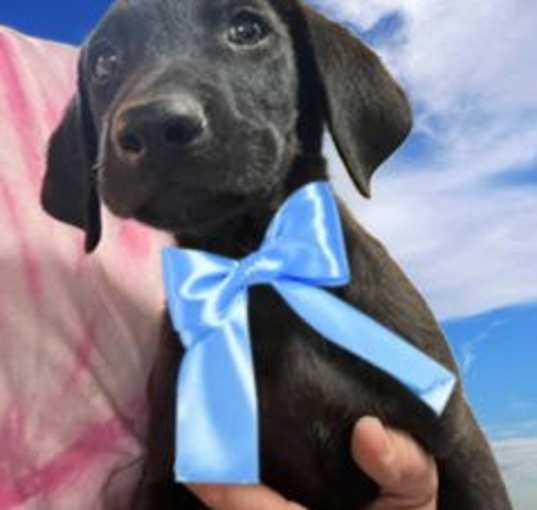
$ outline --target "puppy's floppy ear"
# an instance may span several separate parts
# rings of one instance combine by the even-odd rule
[[[324,89],[326,114],[329,127],[334,138],[339,152],[358,188],[364,196],[370,197],[370,180],[377,167],[392,154],[410,132],[412,124],[412,113],[407,99],[403,91],[390,75],[375,53],[344,28],[320,15],[312,9],[303,6],[319,78]]]
[[[93,121],[91,116],[81,73],[79,73],[79,91],[71,101],[60,124],[51,137],[48,148],[47,165],[41,196],[41,201],[44,208],[50,215],[59,220],[81,228],[86,231],[86,252],[91,252],[97,247],[101,234],[100,203],[97,190],[96,173],[96,164],[98,148],[97,137]]]

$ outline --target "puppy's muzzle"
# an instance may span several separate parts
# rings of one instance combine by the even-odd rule
[[[131,103],[124,107],[117,115],[112,134],[114,149],[119,160],[132,166],[142,165],[147,160],[159,155],[160,158],[168,156],[172,157],[197,145],[207,138],[208,124],[204,109],[200,102],[190,95],[175,95],[150,100],[146,102]]]

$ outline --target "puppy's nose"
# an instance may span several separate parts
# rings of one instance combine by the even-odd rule
[[[131,161],[137,161],[149,154],[157,154],[184,149],[198,141],[202,138],[206,130],[207,122],[202,105],[196,100],[189,96],[179,96],[154,100],[149,102],[132,104],[120,112],[115,123],[114,136],[117,153],[120,158]]]

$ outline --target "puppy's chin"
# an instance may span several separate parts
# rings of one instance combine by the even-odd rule
[[[179,197],[172,206],[161,201],[149,202],[145,204],[132,215],[134,219],[155,228],[179,234],[186,234],[201,237],[218,231],[225,225],[246,216],[254,208],[257,201],[238,196],[227,195],[194,200],[190,199],[182,202]]]

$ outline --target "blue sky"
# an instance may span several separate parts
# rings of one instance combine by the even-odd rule
[[[398,154],[387,163],[374,181],[374,199],[368,203],[356,196],[328,139],[326,148],[339,190],[362,222],[383,241],[424,294],[442,322],[464,374],[468,394],[481,422],[494,442],[519,508],[525,510],[536,505],[537,469],[537,220],[537,69],[535,62],[537,3],[533,0],[470,2],[466,0],[431,0],[427,2],[403,0],[311,0],[335,18],[349,26],[373,45],[410,95],[416,115],[414,134]],[[40,36],[78,44],[109,3],[103,0],[32,2],[3,2],[0,8],[0,23]]]
[[[0,6],[0,24],[15,27],[26,33],[49,39],[58,40],[75,44],[79,43],[91,29],[111,2],[107,0],[80,0],[76,1],[60,0],[54,0],[49,2],[36,0],[17,1],[4,1]]]

